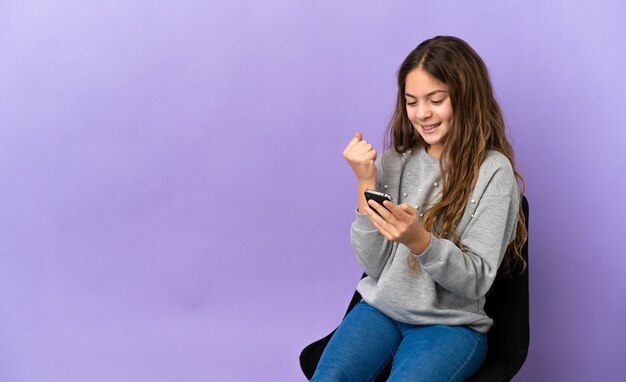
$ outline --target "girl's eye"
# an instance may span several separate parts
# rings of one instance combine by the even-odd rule
[[[414,106],[418,103],[414,102],[410,102],[412,103],[407,103],[408,106]]]
[[[433,101],[435,100],[431,101],[433,104],[437,105],[442,103],[443,101],[444,100]]]

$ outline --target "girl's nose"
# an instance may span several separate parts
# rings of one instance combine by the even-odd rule
[[[415,116],[416,120],[421,121],[425,120],[431,117],[432,115],[431,111],[425,103],[422,103],[422,105],[418,105],[415,109]]]

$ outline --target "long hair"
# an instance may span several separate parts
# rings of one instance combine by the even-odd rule
[[[438,36],[423,42],[406,57],[398,72],[398,89],[396,106],[388,128],[389,146],[402,153],[414,147],[427,145],[411,124],[406,111],[405,86],[407,75],[413,70],[422,69],[435,79],[447,85],[453,110],[453,116],[439,164],[442,175],[442,197],[424,215],[423,222],[425,229],[436,234],[439,238],[448,237],[463,249],[456,232],[456,226],[461,218],[478,178],[480,166],[488,149],[497,151],[508,157],[523,194],[525,187],[524,180],[516,169],[513,149],[506,135],[504,119],[500,107],[495,99],[487,68],[482,59],[465,41],[455,37]],[[504,270],[509,272],[514,263],[520,263],[524,271],[526,265],[521,252],[528,235],[525,224],[521,201],[515,238],[510,244],[503,262]],[[419,263],[409,255],[409,266],[414,270],[419,269]]]

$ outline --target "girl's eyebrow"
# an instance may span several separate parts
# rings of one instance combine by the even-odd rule
[[[437,93],[442,92],[448,92],[444,90],[435,90],[425,95],[426,99],[427,98]],[[408,93],[405,93],[405,97],[410,97],[416,99],[418,98]]]

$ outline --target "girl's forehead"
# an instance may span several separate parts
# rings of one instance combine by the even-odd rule
[[[446,84],[439,81],[422,69],[420,68],[412,71],[408,74],[405,83],[405,88],[406,92],[414,96],[425,96],[431,93],[441,91],[448,91],[448,88]]]
[[[423,69],[421,68],[417,68],[408,73],[405,81],[407,85],[412,84],[410,85],[417,86],[438,86],[445,87],[446,84],[438,80]]]

